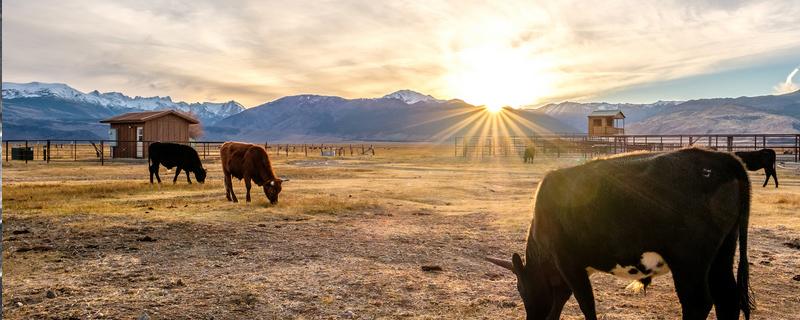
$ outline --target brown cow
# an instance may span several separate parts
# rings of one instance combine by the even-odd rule
[[[251,201],[250,193],[251,185],[251,180],[259,186],[263,186],[264,192],[270,203],[274,204],[278,202],[278,195],[281,191],[281,185],[283,180],[277,177],[272,168],[267,152],[263,147],[251,144],[235,142],[225,142],[220,149],[220,152],[225,182],[226,192],[226,197],[229,201],[238,202],[233,190],[232,183],[232,176],[240,180],[244,179],[247,192],[246,197],[247,202]]]

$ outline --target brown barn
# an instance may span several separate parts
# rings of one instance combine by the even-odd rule
[[[624,134],[624,123],[625,115],[619,110],[594,110],[588,117],[588,132],[589,136],[606,135],[619,135]]]
[[[161,111],[135,112],[120,115],[100,121],[102,123],[110,123],[110,129],[109,134],[112,141],[112,158],[146,158],[149,142],[189,142],[189,126],[193,124],[199,124],[198,120],[187,114],[172,110],[163,110]]]

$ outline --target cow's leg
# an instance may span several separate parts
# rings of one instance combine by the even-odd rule
[[[150,165],[148,167],[150,182],[152,185],[154,182],[153,178],[154,174],[154,170],[153,163],[150,163]]]
[[[245,177],[244,180],[245,180],[246,194],[246,202],[251,202],[250,189],[251,191],[251,181],[249,177]]]
[[[223,172],[224,176],[224,183],[226,194],[226,199],[229,201],[231,201],[231,191],[230,193],[231,188],[229,183],[230,179],[230,174],[225,172]]]
[[[553,303],[550,311],[546,319],[549,320],[559,320],[564,306],[572,294],[570,290],[566,290],[561,292],[553,292]]]
[[[730,319],[733,320],[739,319],[740,304],[736,282],[733,271],[733,263],[738,235],[735,231],[729,234],[718,251],[712,263],[709,275],[709,285],[714,306],[716,311],[717,319],[722,320]]]
[[[687,320],[693,320],[706,319],[711,309],[712,303],[712,299],[709,290],[708,279],[709,269],[710,265],[703,263],[693,263],[689,264],[683,262],[684,265],[678,264],[676,267],[671,264],[675,288],[682,308],[682,319]],[[699,255],[704,253],[696,253]]]
[[[772,176],[775,182],[775,187],[778,188],[778,182],[776,172],[777,171],[773,168],[767,168],[765,170],[767,174],[767,182],[769,179],[770,175]]]
[[[235,203],[239,201],[238,200],[235,195],[232,185],[232,178],[231,174],[226,174],[226,182],[227,188],[229,191],[230,196],[229,200],[230,200]]]
[[[154,170],[156,173],[156,179],[158,179],[158,184],[161,184],[161,177],[158,173],[158,170],[161,170],[161,164],[157,163],[153,163]]]
[[[184,171],[186,174],[188,184],[192,184],[190,177],[190,173],[189,170],[184,170]]]
[[[766,186],[768,183],[770,176],[770,171],[769,169],[765,169],[765,180],[762,186],[762,187],[766,187]]]
[[[597,320],[595,304],[592,287],[588,274],[584,268],[568,267],[561,271],[563,277],[572,291],[586,320]]]
[[[176,170],[175,175],[173,180],[173,184],[175,184],[179,175],[181,171],[181,167],[179,166],[175,168],[177,169]]]

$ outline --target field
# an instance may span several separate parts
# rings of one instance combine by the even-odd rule
[[[102,166],[85,162],[3,163],[3,317],[9,319],[130,319],[145,316],[156,319],[522,319],[525,313],[511,273],[482,260],[486,255],[509,257],[512,252],[523,252],[525,236],[531,215],[532,197],[538,182],[549,169],[582,163],[580,158],[541,159],[529,166],[516,159],[475,161],[453,158],[451,148],[420,147],[385,150],[372,157],[333,159],[294,157],[273,157],[277,173],[292,180],[285,183],[278,205],[269,205],[260,189],[253,188],[254,203],[228,203],[225,198],[219,161],[204,162],[210,173],[206,183],[187,185],[183,174],[173,186],[171,174],[162,169],[163,186],[150,186],[144,162],[117,162]],[[762,188],[763,172],[751,173],[755,182],[750,232],[751,279],[758,303],[755,319],[800,319],[800,177],[797,172],[779,169],[780,188]],[[645,295],[624,291],[627,282],[602,274],[592,275],[599,314],[605,319],[676,319],[681,314],[670,276],[657,278]],[[563,319],[583,319],[573,298],[564,310]],[[233,183],[239,199],[245,199],[243,182]]]

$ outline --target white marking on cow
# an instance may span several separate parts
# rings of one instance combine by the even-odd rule
[[[710,169],[704,169],[706,168],[702,169],[703,173],[703,175],[705,178],[709,178],[711,176],[712,170]]]
[[[644,252],[641,256],[640,263],[646,270],[641,270],[635,266],[624,266],[617,264],[610,270],[603,270],[592,267],[586,267],[587,274],[590,275],[596,272],[601,272],[608,273],[620,278],[632,280],[640,280],[647,277],[654,277],[663,275],[670,272],[670,270],[668,266],[661,256],[661,255],[655,252]]]

